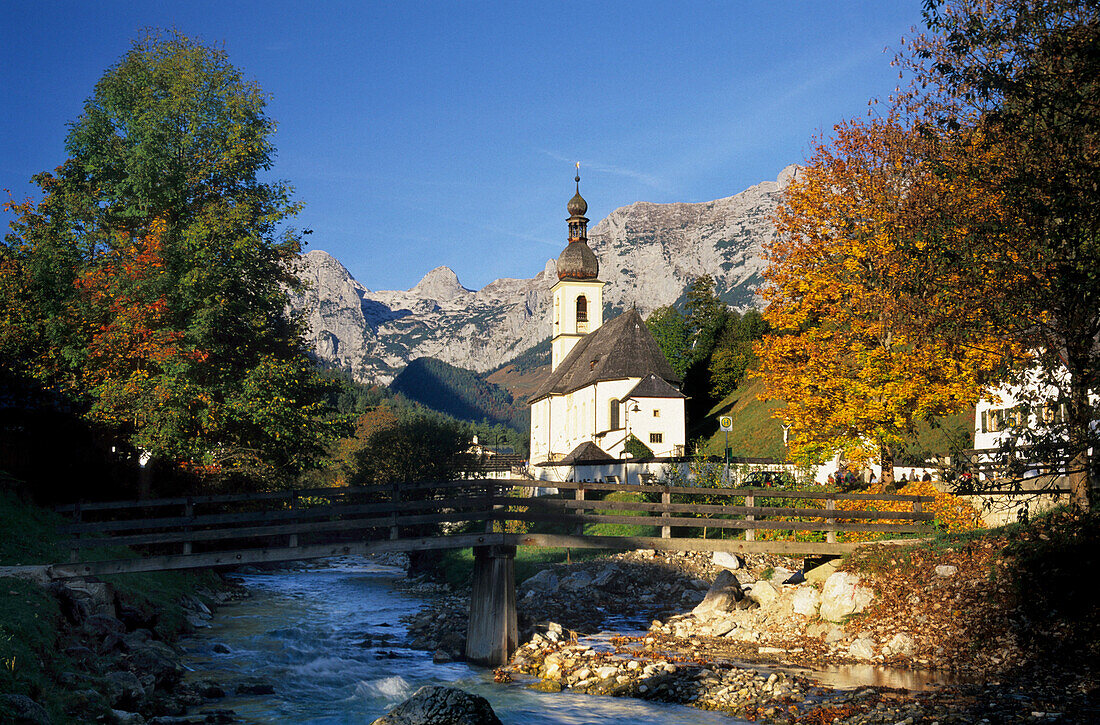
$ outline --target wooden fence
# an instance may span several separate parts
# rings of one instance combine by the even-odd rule
[[[922,510],[931,497],[736,488],[717,489],[654,484],[558,483],[558,496],[530,497],[531,480],[480,480],[166,498],[151,500],[70,504],[56,509],[73,519],[66,527],[74,572],[145,570],[156,568],[185,568],[251,561],[281,561],[353,553],[364,549],[341,544],[368,542],[370,550],[408,550],[462,547],[484,543],[488,534],[504,534],[512,545],[760,551],[783,553],[843,553],[856,545],[836,540],[841,532],[877,532],[889,535],[928,533],[932,514]],[[122,545],[140,549],[146,564],[113,562],[114,568],[88,566],[88,550]],[[660,529],[660,537],[584,536],[585,525],[601,523],[652,526]],[[758,541],[759,531],[821,532],[818,542]],[[641,500],[617,501],[598,499],[611,492],[642,493]],[[838,510],[839,501],[861,501],[869,510]],[[877,510],[879,504],[897,508],[900,501],[909,511]],[[700,534],[721,532],[707,540]],[[122,556],[108,549],[106,556]]]

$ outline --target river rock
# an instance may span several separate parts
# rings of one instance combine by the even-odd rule
[[[883,647],[883,654],[888,657],[896,657],[894,656],[906,657],[912,654],[916,648],[916,642],[908,633],[900,632],[894,635]]]
[[[558,578],[553,571],[548,569],[539,572],[533,576],[527,579],[521,584],[521,588],[526,589],[550,593],[558,591],[559,587],[559,582]]]
[[[16,718],[14,722],[26,725],[49,725],[51,720],[45,708],[37,702],[26,695],[18,694],[0,694],[0,703],[6,706]]]
[[[745,595],[736,577],[729,570],[723,570],[718,575],[702,601],[691,611],[696,617],[704,618],[721,614],[734,610],[739,602],[745,599]]]
[[[587,589],[593,582],[593,577],[584,571],[580,570],[561,580],[560,587],[568,591],[579,591]]]
[[[821,602],[821,596],[817,589],[811,586],[804,586],[797,589],[792,596],[791,600],[793,611],[800,615],[808,617],[813,617],[817,615]]]
[[[833,622],[840,622],[849,615],[863,611],[872,602],[874,595],[873,590],[863,585],[859,575],[849,572],[838,571],[833,574],[825,581],[819,613],[823,619]]]
[[[151,675],[155,680],[157,687],[169,688],[179,682],[184,671],[176,652],[163,643],[155,641],[149,641],[133,649],[129,654],[128,663],[130,669],[144,675]]]
[[[812,583],[819,584],[825,581],[838,570],[838,560],[830,560],[805,572],[804,576],[807,581]]]
[[[374,721],[372,725],[503,725],[486,699],[455,688],[436,686],[425,686],[416,691],[411,697],[380,718]]]
[[[141,714],[134,712],[113,709],[111,714],[118,725],[145,725],[147,721]]]
[[[130,707],[137,706],[144,698],[146,694],[145,689],[136,674],[128,671],[115,671],[107,673],[105,677],[107,698],[112,707]]]
[[[777,598],[779,593],[775,586],[769,581],[761,580],[752,584],[747,596],[762,607],[766,607],[772,604]]]
[[[712,554],[712,561],[715,565],[728,570],[736,570],[744,567],[744,563],[742,559],[735,554],[728,552],[717,551]]]
[[[864,637],[860,637],[853,641],[848,649],[848,655],[854,659],[863,660],[871,660],[874,656],[874,642],[870,638]]]
[[[957,572],[957,567],[953,565],[937,565],[934,570],[936,575],[940,577],[953,577]]]

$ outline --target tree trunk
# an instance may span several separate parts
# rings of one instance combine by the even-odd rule
[[[881,445],[880,450],[881,474],[881,484],[885,491],[892,492],[896,490],[894,470],[894,452],[891,446]]]

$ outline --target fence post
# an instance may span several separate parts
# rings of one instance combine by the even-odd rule
[[[585,491],[582,487],[578,487],[575,491],[575,500],[580,501],[585,501]],[[582,522],[576,525],[575,533],[579,536],[583,534],[584,523]],[[585,509],[577,507],[576,514],[583,517]]]
[[[299,495],[298,490],[292,490],[291,493],[290,504],[289,508],[293,511],[297,509],[297,503]],[[289,535],[289,541],[288,543],[290,548],[296,548],[298,545],[298,536],[296,532]]]
[[[192,497],[188,496],[184,508],[184,515],[185,519],[190,520],[194,518],[194,505]],[[193,543],[189,538],[183,542],[183,554],[188,555],[192,553],[193,547]],[[183,528],[184,534],[190,534],[193,528],[187,523]]]
[[[495,507],[492,502],[493,492],[494,494],[492,479],[485,479],[485,516],[484,533],[492,533],[493,530]]]
[[[79,559],[79,545],[75,542],[79,541],[81,535],[78,530],[74,535],[74,542],[70,551],[70,561],[76,563]],[[80,524],[82,521],[81,505],[79,501],[74,505],[73,520],[73,524]]]
[[[826,543],[836,543],[836,531],[831,529],[826,532]],[[826,509],[830,511],[835,511],[836,507],[836,499],[832,498],[826,499]],[[836,518],[827,518],[826,523],[830,525],[836,525]]]
[[[751,508],[755,506],[755,495],[751,492],[745,496],[745,503],[746,507]],[[745,529],[745,541],[755,541],[755,528],[750,528]],[[756,520],[755,514],[746,514],[746,521],[752,522]]]
[[[391,516],[390,539],[395,540],[399,538],[398,517],[397,505],[400,500],[400,489],[399,485],[396,481],[391,484],[391,502],[394,506]]]
[[[660,517],[667,519],[670,515],[668,510],[668,506],[671,501],[671,497],[668,484],[666,484],[661,494],[661,501],[665,508]],[[671,526],[665,525],[661,527],[661,538],[666,539],[671,538],[670,527]]]
[[[923,502],[919,499],[913,501],[912,506],[912,510],[914,514],[919,514],[923,512]],[[923,523],[916,521],[916,517],[914,517],[914,523]]]

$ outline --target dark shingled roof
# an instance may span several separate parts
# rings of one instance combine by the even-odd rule
[[[576,448],[556,463],[561,464],[573,464],[585,462],[599,462],[616,460],[594,443],[590,441],[578,445]]]
[[[663,379],[651,373],[641,380],[628,394],[623,397],[624,400],[631,398],[686,398],[686,396]]]
[[[630,378],[644,378],[651,374],[671,384],[679,384],[682,380],[676,375],[637,311],[630,309],[581,339],[555,370],[551,372],[529,399],[529,404],[552,394],[565,394],[597,382]]]

